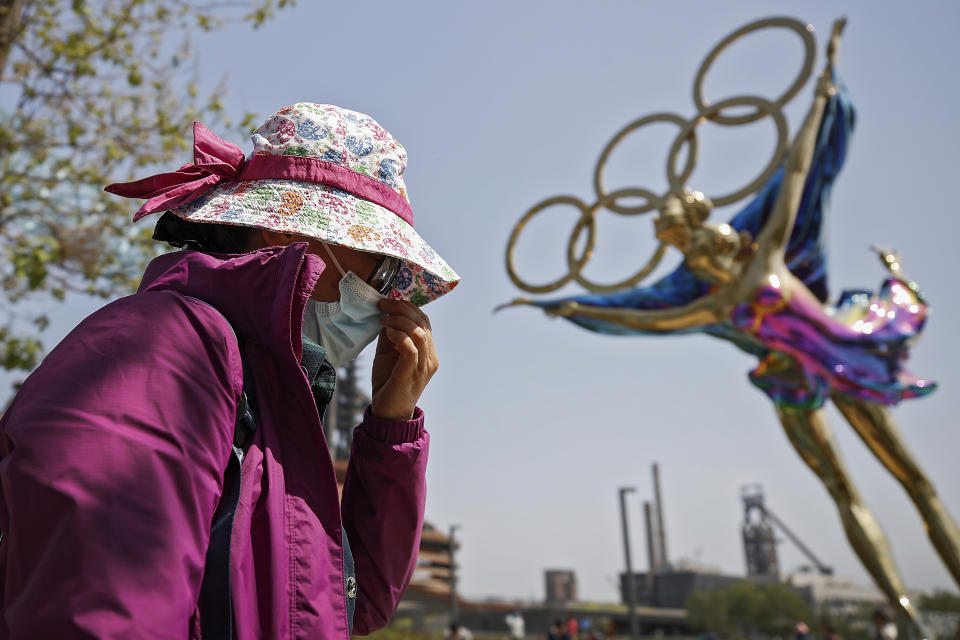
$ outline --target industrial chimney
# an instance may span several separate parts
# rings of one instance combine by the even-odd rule
[[[668,570],[670,566],[667,551],[662,499],[660,483],[659,468],[658,463],[653,463],[654,503],[656,519],[657,547],[657,556],[658,554],[657,568],[658,572]]]

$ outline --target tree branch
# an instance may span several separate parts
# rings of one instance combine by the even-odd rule
[[[0,0],[0,73],[1,75],[5,67],[8,56],[13,43],[21,35],[21,17],[25,4],[25,0]]]

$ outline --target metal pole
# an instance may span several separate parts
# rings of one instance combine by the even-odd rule
[[[450,624],[458,624],[458,606],[456,584],[456,574],[455,551],[456,547],[455,536],[456,529],[460,528],[460,525],[451,525],[449,534],[450,556]]]
[[[626,493],[635,491],[635,487],[621,487],[619,490],[626,568],[627,589],[631,635],[631,640],[639,640],[639,624],[637,616],[637,608],[636,585],[632,568],[627,514],[625,497]]]

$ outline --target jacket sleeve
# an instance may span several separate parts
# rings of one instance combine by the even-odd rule
[[[213,513],[218,502],[233,436],[237,398],[243,382],[233,331],[216,311],[171,292],[155,292],[119,300],[91,316],[69,335],[27,380],[0,426],[0,526],[4,535],[0,551],[2,601],[0,638],[186,638],[196,608]]]
[[[354,432],[351,454],[343,491],[342,504],[343,521],[354,557],[358,591],[354,620],[354,634],[366,635],[386,625],[393,615],[416,567],[423,521],[426,492],[425,474],[429,447],[429,435],[423,428],[423,412],[417,407],[413,420],[400,422],[381,420],[373,416],[368,407],[363,421]]]

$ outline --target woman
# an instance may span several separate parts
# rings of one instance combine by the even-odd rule
[[[417,307],[450,291],[460,279],[416,233],[403,179],[407,153],[391,135],[366,115],[330,105],[300,103],[278,111],[254,132],[251,157],[195,123],[194,161],[176,171],[106,188],[114,194],[148,199],[134,219],[164,211],[154,237],[187,248],[152,260],[136,294],[111,303],[86,319],[52,351],[25,383],[0,424],[2,626],[4,637],[191,638],[341,638],[372,632],[390,620],[416,563],[423,514],[428,437],[417,401],[438,366],[428,317]],[[352,359],[378,335],[371,403],[355,433],[341,502],[320,418],[332,393],[335,367]]]

